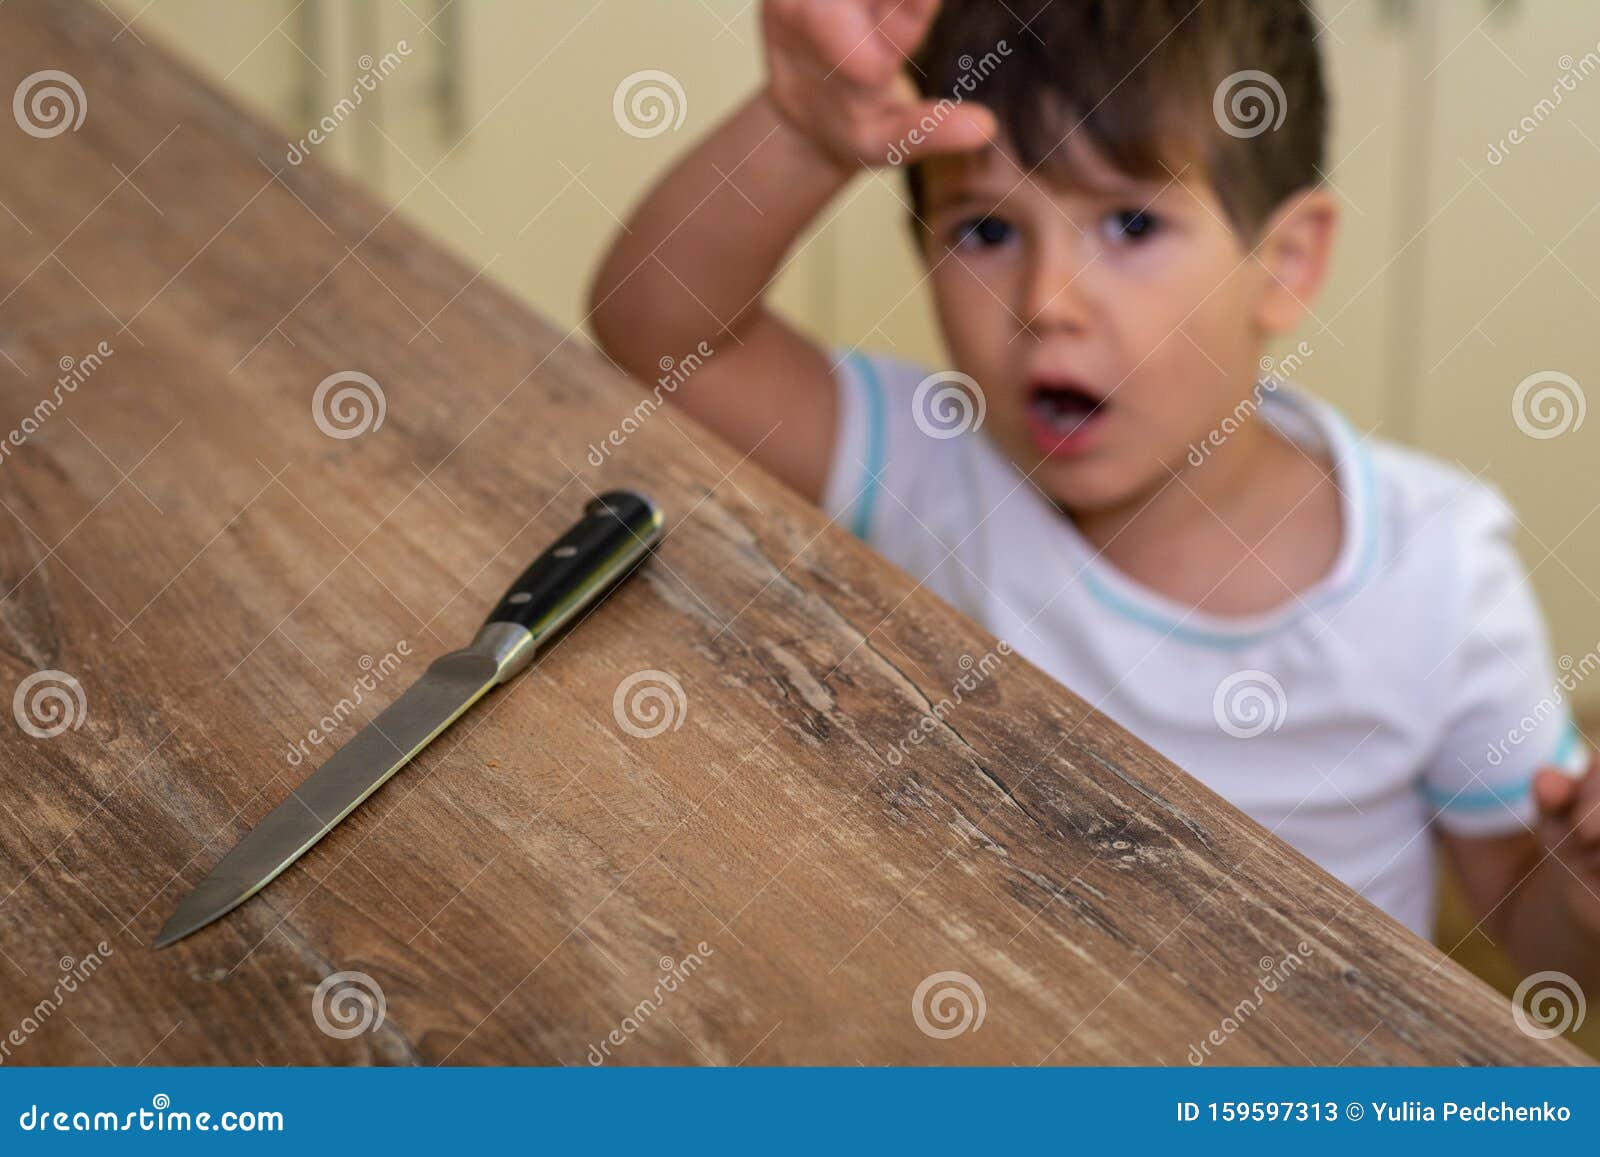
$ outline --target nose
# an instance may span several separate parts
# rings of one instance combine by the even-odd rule
[[[1076,234],[1051,238],[1035,247],[1026,273],[1019,318],[1025,331],[1037,336],[1052,332],[1082,330],[1089,310],[1088,288],[1089,262],[1083,256],[1084,248]]]

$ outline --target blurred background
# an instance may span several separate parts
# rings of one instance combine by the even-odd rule
[[[1344,202],[1344,232],[1329,287],[1285,350],[1306,342],[1293,378],[1339,405],[1360,429],[1428,450],[1500,485],[1522,517],[1522,553],[1551,624],[1554,650],[1579,665],[1600,646],[1600,486],[1583,389],[1600,376],[1600,12],[1571,0],[1324,0],[1316,7],[1333,90],[1335,127],[1326,179]],[[236,0],[105,0],[127,25],[122,34],[163,44],[283,130],[286,165],[310,155],[357,181],[564,328],[582,332],[586,286],[608,240],[651,179],[761,82],[760,46],[754,0]],[[877,348],[938,365],[943,359],[907,226],[901,173],[865,173],[792,257],[779,282],[778,303],[799,323],[832,346]],[[1450,901],[1439,943],[1509,989],[1518,978]],[[1600,678],[1571,696],[1584,732],[1600,738]],[[1600,1050],[1600,1016],[1585,1033],[1591,1051]]]

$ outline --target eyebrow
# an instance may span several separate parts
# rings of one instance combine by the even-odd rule
[[[985,190],[963,186],[943,192],[930,191],[926,198],[925,212],[929,214],[968,204],[993,203],[1002,198],[991,195]]]
[[[1165,192],[1182,183],[1171,179],[1133,177],[1115,173],[1107,180],[1090,181],[1078,172],[1073,172],[1066,181],[1053,181],[1046,175],[1038,182],[1048,190],[1104,199],[1124,198],[1142,205],[1153,202]],[[1006,180],[1004,193],[984,187],[992,181],[999,185],[999,180],[992,174],[974,175],[930,183],[926,196],[926,210],[930,213],[968,202],[999,201],[1014,190],[1019,180]]]

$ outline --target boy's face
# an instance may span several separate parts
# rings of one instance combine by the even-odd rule
[[[1175,178],[1141,182],[1118,173],[1073,139],[1073,168],[1086,179],[1082,187],[1062,189],[1033,178],[1002,148],[924,162],[924,249],[943,333],[956,367],[976,380],[985,395],[985,431],[1042,491],[1070,511],[1092,512],[1142,499],[1185,469],[1187,456],[1255,387],[1264,337],[1288,324],[1281,285],[1233,229],[1209,184],[1180,171]]]

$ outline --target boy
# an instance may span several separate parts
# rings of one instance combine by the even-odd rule
[[[941,595],[1421,935],[1431,934],[1435,885],[1430,832],[1442,842],[1485,929],[1527,968],[1564,970],[1586,987],[1600,980],[1600,781],[1560,704],[1541,619],[1510,544],[1515,520],[1494,490],[1415,453],[1359,436],[1328,406],[1258,374],[1264,343],[1293,329],[1322,282],[1336,228],[1336,204],[1320,183],[1327,112],[1312,16],[1301,0],[1054,0],[1023,26],[1005,5],[907,0],[767,0],[762,14],[768,83],[657,185],[616,242],[594,285],[594,331],[617,363],[648,379],[660,358],[707,344],[716,350],[673,399]],[[906,161],[911,218],[953,370],[937,373],[857,352],[836,360],[766,309],[763,292],[787,251],[860,168]]]

